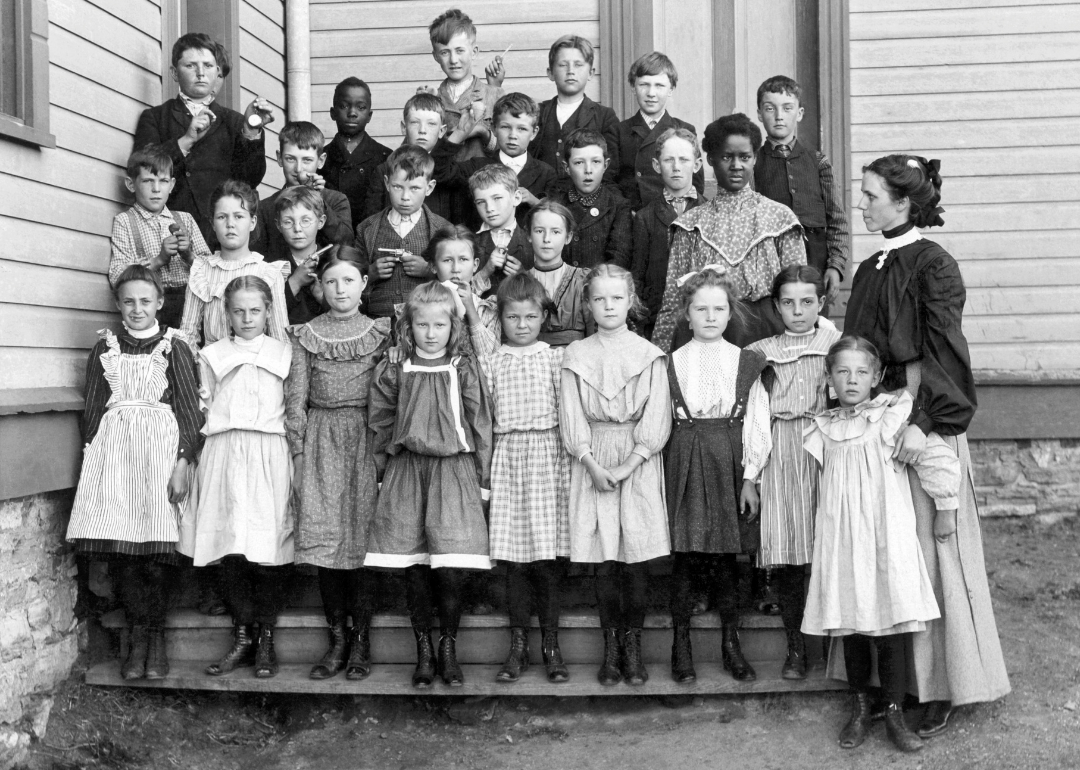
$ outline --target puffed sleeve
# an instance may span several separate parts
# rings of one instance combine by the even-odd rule
[[[802,228],[797,225],[782,233],[775,239],[778,256],[782,268],[791,265],[807,265],[805,247]]]
[[[678,293],[677,278],[692,270],[692,257],[699,239],[698,235],[675,227],[671,245],[666,282],[661,306],[654,328],[652,342],[669,354],[675,329],[678,303]]]
[[[186,459],[190,462],[194,461],[203,441],[201,429],[205,419],[199,407],[199,388],[195,358],[187,344],[182,339],[174,339],[169,354],[169,365],[166,372],[167,379],[172,395],[172,407],[178,424],[179,436],[177,459]]]
[[[290,365],[289,386],[286,396],[286,411],[285,424],[286,436],[291,454],[295,456],[303,453],[306,432],[310,378],[310,353],[300,342],[295,333],[290,333],[293,354]]]
[[[561,373],[559,418],[561,438],[568,453],[573,457],[579,460],[591,452],[591,429],[581,402],[578,377],[573,371],[563,368]]]
[[[131,231],[127,213],[121,213],[114,216],[110,239],[110,257],[108,277],[111,285],[115,286],[116,282],[123,271],[129,266],[135,264],[144,264],[139,258],[134,235]]]
[[[927,444],[918,461],[911,466],[916,473],[925,492],[934,499],[936,510],[956,510],[959,506],[959,493],[961,481],[960,460],[955,452],[938,434],[932,433],[927,436]]]
[[[474,456],[483,497],[486,501],[490,495],[490,471],[493,448],[493,417],[491,400],[488,388],[475,359],[471,357],[466,359],[460,364],[461,394],[463,405],[463,419],[470,426],[475,449]]]
[[[632,451],[647,460],[662,450],[667,443],[672,429],[672,409],[666,361],[666,357],[657,357],[651,363],[648,370],[642,373],[638,378],[648,378],[649,395],[639,420],[633,431],[634,447]]]
[[[398,402],[400,365],[391,364],[388,358],[384,357],[376,366],[369,390],[368,401],[368,427],[373,433],[372,454],[386,454],[393,436]]]
[[[185,212],[174,212],[174,216],[178,217],[189,237],[191,244],[190,253],[193,259],[204,258],[210,258],[211,252],[196,222],[192,216]]]
[[[291,267],[287,261],[282,263],[271,265],[272,270],[267,272],[273,301],[267,332],[270,336],[280,341],[288,343],[289,339],[287,331],[288,325],[288,313],[287,300],[285,294],[285,277],[283,272],[291,271]]]
[[[757,482],[762,471],[768,461],[772,448],[770,403],[767,389],[759,377],[751,387],[743,423],[743,452],[744,480]]]
[[[203,316],[206,303],[192,291],[189,285],[186,290],[181,323],[180,334],[193,350],[198,350],[201,341],[202,333]]]
[[[919,273],[919,288],[921,294],[924,326],[922,342],[921,381],[911,422],[926,434],[956,435],[966,431],[976,409],[976,397],[968,347],[961,326],[966,293],[958,265],[948,253],[940,252],[927,268]]]
[[[106,409],[106,405],[112,394],[110,386],[104,375],[104,368],[101,362],[101,357],[108,347],[106,340],[99,340],[90,353],[87,362],[85,381],[85,404],[82,421],[82,429],[84,444],[90,444],[95,436]]]
[[[216,377],[212,368],[204,358],[200,354],[197,358],[199,372],[199,409],[205,414],[209,413],[210,406],[216,394],[217,386],[217,382]]]

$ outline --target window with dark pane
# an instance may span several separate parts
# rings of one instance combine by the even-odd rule
[[[18,68],[18,36],[16,7],[18,0],[0,0],[0,113],[20,117],[18,90],[19,77]]]

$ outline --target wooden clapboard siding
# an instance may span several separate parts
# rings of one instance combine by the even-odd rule
[[[1047,377],[1080,373],[1080,319],[1074,298],[1080,285],[1080,3],[1043,0],[850,0],[852,204],[858,201],[861,166],[884,154],[901,151],[942,159],[944,227],[926,233],[958,258],[968,291],[964,323],[976,370],[996,374],[1045,372]],[[867,233],[854,210],[854,259],[857,264],[878,249],[881,237]]]
[[[366,2],[315,2],[311,3],[312,99],[313,121],[330,137],[337,131],[328,114],[335,85],[347,76],[358,76],[371,86],[374,112],[368,131],[374,137],[391,148],[400,144],[401,112],[405,102],[422,85],[436,86],[444,78],[432,56],[427,27],[434,18],[454,4],[440,0],[373,0]],[[510,44],[514,46],[506,58],[507,76],[502,88],[507,91],[519,90],[540,101],[554,96],[554,85],[546,78],[547,50],[557,37],[571,32],[587,38],[599,49],[599,0],[554,0],[542,3],[506,2],[502,0],[476,0],[462,7],[477,25],[480,53],[474,61],[474,74],[483,77],[483,67]],[[599,76],[595,76],[585,91],[593,99],[599,98]]]
[[[97,329],[115,324],[116,316],[106,277],[109,255],[109,236],[113,216],[127,205],[130,198],[123,185],[124,167],[140,111],[161,101],[161,6],[149,0],[49,0],[50,124],[57,148],[42,150],[0,140],[0,230],[4,235],[4,252],[0,261],[0,389],[81,387],[87,349],[93,345]]]
[[[276,159],[279,132],[286,116],[284,0],[241,0],[239,7],[239,43],[241,103],[246,106],[257,96],[268,100],[275,110],[275,121],[266,128],[267,171],[258,191],[261,198],[272,194],[284,185],[284,177]]]

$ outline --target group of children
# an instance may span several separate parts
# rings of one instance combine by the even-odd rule
[[[186,35],[172,52],[181,97],[145,114],[126,173],[136,206],[115,218],[110,278],[125,331],[102,331],[87,371],[86,456],[68,535],[83,557],[113,560],[132,635],[123,677],[165,677],[164,598],[176,565],[215,566],[235,633],[229,653],[205,669],[212,676],[253,664],[258,678],[278,672],[273,638],[289,564],[316,567],[330,643],[310,677],[362,679],[371,672],[370,633],[377,569],[403,570],[417,649],[415,687],[464,682],[455,647],[467,579],[504,562],[512,639],[497,680],[514,683],[529,666],[529,616],[538,613],[547,678],[560,683],[569,677],[558,643],[560,585],[570,562],[593,565],[604,652],[600,683],[642,685],[648,677],[641,650],[650,562],[672,554],[672,675],[679,683],[696,680],[688,628],[696,599],[715,581],[724,666],[740,682],[757,676],[741,650],[738,632],[738,553],[776,570],[788,647],[783,677],[806,678],[803,632],[831,636],[911,630],[938,616],[912,529],[893,490],[898,466],[889,449],[912,406],[909,398],[876,392],[882,361],[867,341],[842,337],[821,315],[846,268],[846,220],[827,160],[793,140],[801,113],[799,85],[784,77],[765,82],[757,99],[770,144],[751,147],[744,172],[717,175],[734,201],[754,173],[758,189],[797,211],[806,251],[758,277],[783,331],[739,348],[729,328],[747,313],[745,289],[731,265],[712,264],[681,276],[668,275],[672,222],[703,202],[702,156],[693,128],[665,112],[678,76],[659,52],[642,56],[629,71],[641,111],[625,122],[584,95],[594,56],[588,40],[567,35],[552,45],[548,69],[559,95],[539,106],[524,93],[501,94],[502,60],[489,65],[487,84],[472,74],[476,30],[456,9],[431,24],[432,53],[448,77],[436,93],[418,93],[404,106],[402,147],[392,152],[366,136],[372,93],[355,77],[338,84],[331,112],[339,131],[328,146],[312,123],[289,122],[278,135],[286,188],[260,204],[252,189],[267,106],[256,99],[243,117],[213,103],[223,52],[205,35]],[[666,293],[689,338],[669,355],[649,339]],[[950,505],[948,448],[918,464],[927,492]],[[813,563],[808,599],[804,568]]]

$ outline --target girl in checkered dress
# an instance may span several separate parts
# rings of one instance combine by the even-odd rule
[[[529,665],[530,587],[534,596],[541,629],[543,659],[551,682],[565,682],[569,676],[558,646],[559,590],[570,549],[568,510],[569,480],[569,459],[561,443],[558,429],[561,374],[564,350],[539,340],[540,330],[553,304],[540,283],[529,274],[521,273],[502,281],[497,294],[498,310],[506,342],[500,346],[493,332],[480,323],[472,324],[470,331],[492,394],[495,442],[492,464],[492,491],[490,513],[490,557],[507,563],[507,592],[510,609],[511,645],[508,658],[495,679],[500,682],[516,682]]]

